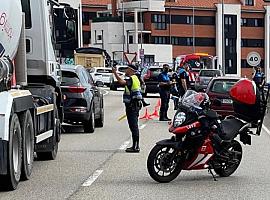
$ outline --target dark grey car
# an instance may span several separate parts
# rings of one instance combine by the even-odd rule
[[[218,77],[223,76],[223,74],[221,70],[213,69],[202,69],[202,71],[201,69],[197,78],[196,76],[195,85],[195,90],[198,91],[204,91],[207,87],[208,84],[213,77]]]
[[[64,122],[68,123],[81,122],[83,123],[84,131],[87,132],[93,133],[96,127],[103,127],[104,121],[104,113],[103,96],[90,74],[86,70],[83,66],[79,65],[61,65],[62,75],[62,80],[61,87],[62,91],[65,96],[64,105]]]

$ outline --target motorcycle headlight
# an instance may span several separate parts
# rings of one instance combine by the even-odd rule
[[[180,112],[176,114],[174,118],[174,122],[173,125],[174,127],[178,127],[183,124],[186,119],[186,114],[184,112]]]

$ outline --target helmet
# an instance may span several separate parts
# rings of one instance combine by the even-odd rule
[[[183,97],[182,103],[187,106],[190,107],[192,107],[200,110],[203,109],[208,108],[210,106],[210,102],[209,97],[206,93],[199,92],[199,93],[194,91],[188,90],[184,96]]]
[[[210,105],[210,101],[209,96],[205,93],[200,92],[196,94],[195,98],[199,103],[200,101],[199,106],[203,109],[208,108]]]

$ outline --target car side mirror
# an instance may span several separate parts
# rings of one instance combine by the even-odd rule
[[[99,87],[103,87],[104,85],[103,81],[98,80],[98,81],[95,82],[95,86]]]
[[[221,100],[218,99],[214,99],[213,101],[213,105],[218,106],[220,107],[222,104]]]

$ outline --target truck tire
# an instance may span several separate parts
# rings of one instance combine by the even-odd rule
[[[103,97],[102,95],[102,99],[100,103],[100,117],[99,118],[95,120],[95,126],[100,128],[104,126],[104,108]]]
[[[61,124],[59,118],[58,110],[56,104],[54,107],[54,123],[55,121],[54,128],[54,137],[56,138],[52,138],[52,141],[50,142],[54,142],[53,150],[46,152],[36,152],[37,154],[38,160],[55,160],[57,156],[58,150],[58,144],[60,140],[61,133]]]
[[[10,121],[9,139],[8,152],[7,171],[7,175],[0,176],[0,186],[2,189],[9,190],[15,190],[20,180],[21,175],[22,155],[22,144],[21,129],[19,119],[17,115],[18,114],[12,114]]]
[[[83,126],[84,128],[84,132],[87,133],[94,133],[95,129],[95,116],[94,112],[95,113],[93,109],[93,106],[90,110],[90,117],[88,121],[84,122]]]
[[[21,179],[24,180],[28,180],[30,177],[32,172],[34,156],[34,130],[32,117],[30,112],[29,110],[25,112],[20,116],[21,131],[22,139],[22,170]]]

